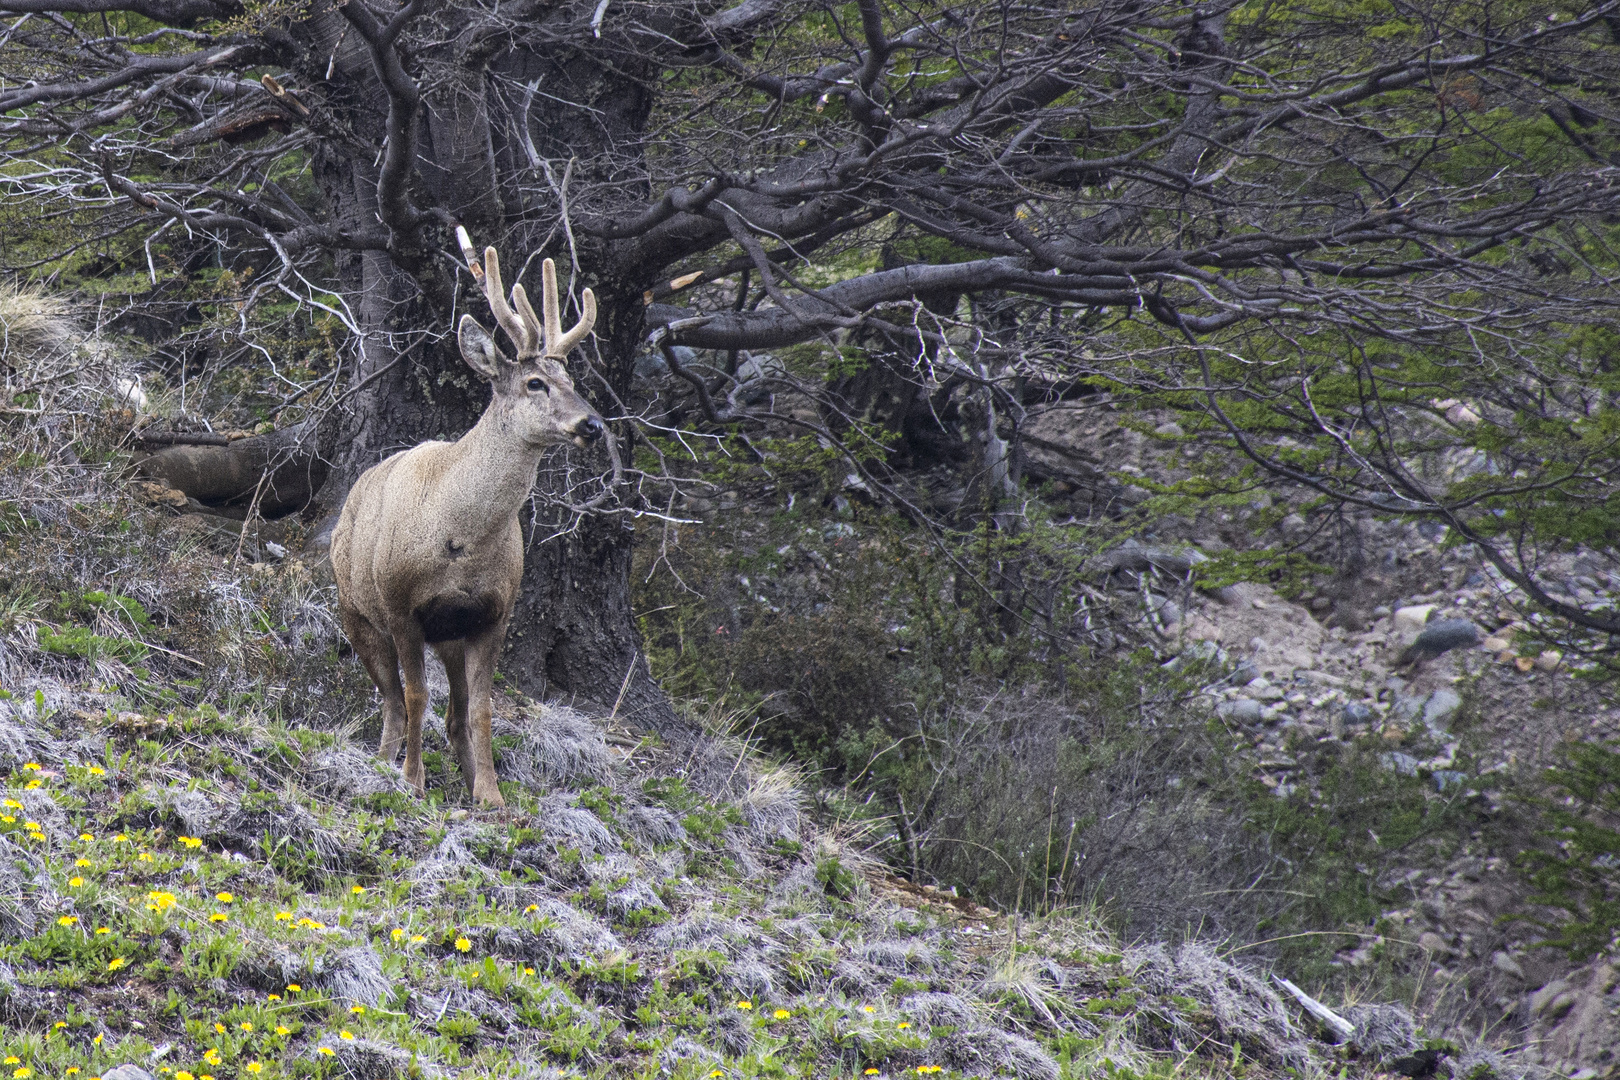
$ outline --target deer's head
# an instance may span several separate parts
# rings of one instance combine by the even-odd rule
[[[470,315],[463,315],[458,326],[458,340],[464,361],[475,371],[492,382],[495,407],[504,411],[511,433],[531,447],[570,441],[583,448],[598,439],[606,429],[600,417],[579,394],[563,364],[570,350],[590,333],[597,313],[593,292],[587,287],[581,294],[582,319],[566,334],[561,330],[557,280],[553,261],[547,258],[542,265],[542,319],[536,316],[521,284],[513,285],[509,304],[504,291],[496,248],[486,247],[481,264],[464,228],[458,227],[457,236],[473,277],[481,285],[494,317],[517,351],[515,359],[508,359],[482,325]]]

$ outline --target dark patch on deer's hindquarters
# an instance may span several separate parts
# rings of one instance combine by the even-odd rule
[[[412,612],[422,629],[425,642],[432,643],[462,639],[495,625],[500,620],[500,600],[492,593],[475,596],[459,591],[435,597],[420,605]]]

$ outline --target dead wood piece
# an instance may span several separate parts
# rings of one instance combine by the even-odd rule
[[[258,512],[266,518],[279,517],[304,507],[320,488],[328,472],[327,464],[314,453],[313,428],[300,424],[284,430],[218,445],[171,445],[137,462],[137,470],[145,477],[158,481],[212,507],[248,507],[258,495]]]
[[[135,440],[146,445],[161,446],[177,445],[226,446],[232,441],[227,435],[209,432],[139,432],[134,434]]]

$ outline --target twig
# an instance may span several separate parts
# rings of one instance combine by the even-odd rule
[[[1347,1040],[1353,1036],[1355,1029],[1354,1025],[1309,995],[1289,980],[1273,972],[1273,977],[1285,990],[1289,992],[1304,1009],[1327,1027],[1336,1033],[1342,1039]]]

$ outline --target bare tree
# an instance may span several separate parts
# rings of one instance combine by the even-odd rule
[[[821,430],[816,420],[775,409],[768,392],[786,373],[747,362],[746,353],[816,339],[864,344],[888,393],[921,415],[940,392],[965,386],[1015,411],[1018,380],[1071,378],[1096,338],[1126,374],[1138,348],[1204,350],[1224,332],[1308,335],[1324,328],[1403,342],[1510,331],[1528,305],[1572,312],[1609,301],[1613,262],[1592,255],[1556,290],[1540,285],[1515,254],[1524,243],[1620,209],[1613,155],[1620,0],[1570,12],[1550,4],[1396,2],[1380,14],[1320,14],[1286,5],[1109,0],[1066,4],[654,0],[277,2],[245,8],[229,0],[0,0],[0,154],[13,227],[6,260],[18,270],[84,265],[94,258],[150,277],[156,304],[169,281],[214,262],[255,269],[243,314],[270,298],[325,306],[350,328],[353,363],[302,403],[328,405],[321,446],[335,466],[322,500],[334,507],[359,471],[393,448],[465,428],[481,407],[448,342],[469,288],[454,259],[454,224],[529,260],[552,254],[601,299],[596,355],[581,379],[630,449],[633,366],[650,333],[711,428],[774,422]],[[636,502],[625,492],[530,555],[505,670],[527,689],[545,685],[621,704],[654,724],[671,718],[639,657],[626,583]],[[1556,154],[1498,140],[1500,114],[1544,121]],[[561,486],[606,462],[569,459],[555,473]],[[716,362],[696,366],[678,347],[718,351]],[[833,411],[864,408],[845,393]]]

